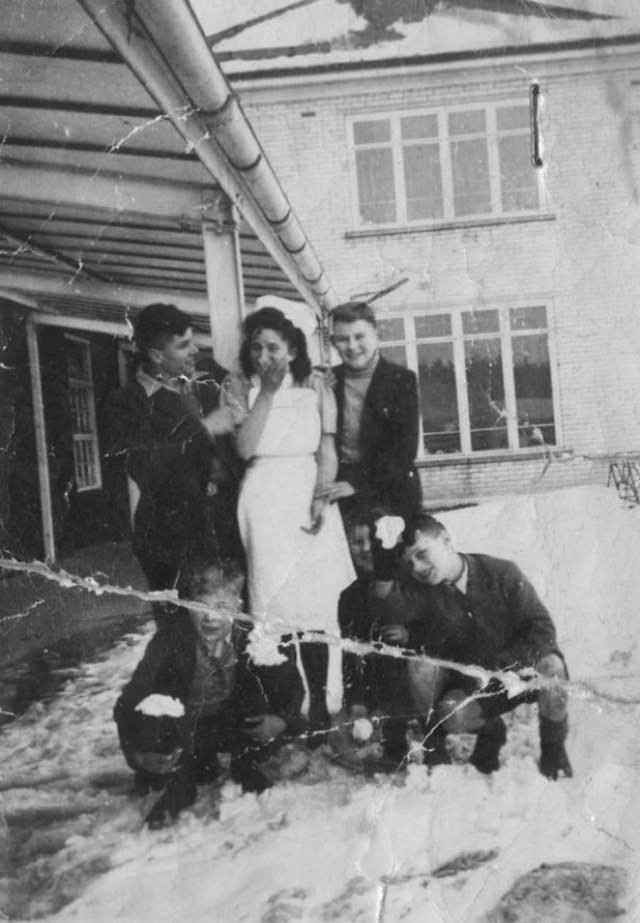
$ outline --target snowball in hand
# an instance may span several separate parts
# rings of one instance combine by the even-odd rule
[[[405,527],[404,521],[402,517],[394,516],[383,516],[375,522],[375,537],[381,542],[383,549],[390,549],[394,548]]]
[[[158,694],[152,694],[143,699],[135,708],[135,710],[147,716],[160,717],[166,716],[176,718],[183,717],[185,713],[184,706],[179,700],[169,696]]]
[[[353,722],[352,734],[354,739],[360,741],[365,741],[369,739],[373,732],[373,724],[366,718],[360,718]]]

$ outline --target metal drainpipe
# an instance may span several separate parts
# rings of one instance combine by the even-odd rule
[[[309,303],[320,309],[321,315],[336,304],[338,300],[253,131],[215,60],[190,6],[186,0],[136,0],[135,4],[120,0],[78,0],[145,87],[253,228],[262,242]]]

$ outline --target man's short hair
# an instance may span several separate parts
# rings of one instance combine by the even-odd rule
[[[154,303],[143,308],[133,321],[134,331],[134,341],[138,352],[146,355],[147,351],[152,348],[162,349],[173,336],[182,336],[193,323],[192,318],[172,304],[166,303]]]
[[[412,517],[408,522],[402,536],[405,547],[410,547],[416,542],[418,533],[437,538],[444,535],[448,535],[448,531],[441,521],[426,513],[419,513]]]
[[[337,306],[331,311],[330,315],[332,326],[334,326],[338,323],[346,323],[350,324],[359,321],[364,321],[376,328],[377,324],[375,314],[370,304],[366,302],[354,301],[350,301]]]

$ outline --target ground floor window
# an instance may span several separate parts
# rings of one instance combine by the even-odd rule
[[[68,386],[73,446],[74,475],[78,491],[101,488],[102,484],[92,371],[90,345],[88,341],[71,335],[65,335]]]
[[[556,419],[548,324],[548,312],[546,304],[493,308],[462,308],[454,311],[427,313],[415,312],[380,319],[380,330],[383,356],[416,370],[419,381],[422,433],[422,454],[469,454],[500,450],[509,451],[556,444]]]

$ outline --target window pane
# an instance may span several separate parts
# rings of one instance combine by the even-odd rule
[[[505,414],[503,374],[500,342],[498,338],[485,340],[465,340],[465,361],[471,433],[471,446],[473,451],[508,448],[508,438]]]
[[[510,309],[510,322],[512,330],[533,329],[546,328],[547,324],[547,315],[545,305]]]
[[[459,419],[452,342],[423,344],[418,347],[418,370],[425,449],[429,454],[461,452]]]
[[[90,410],[92,398],[90,390],[86,387],[70,384],[69,391],[71,414],[72,432],[75,434],[83,434],[92,433],[92,422]]]
[[[68,374],[69,378],[85,381],[89,380],[90,376],[89,371],[89,348],[87,343],[66,339],[65,342],[65,348]]]
[[[389,141],[391,136],[390,122],[386,119],[380,119],[376,120],[359,122],[353,124],[354,142],[357,144],[364,144]]]
[[[454,211],[456,216],[491,213],[491,197],[489,176],[487,143],[485,138],[450,142],[454,199]]]
[[[381,341],[387,340],[404,340],[404,320],[401,318],[377,318],[377,324],[378,336]]]
[[[389,361],[406,367],[407,363],[405,346],[381,346],[379,351],[382,356]]]
[[[556,445],[550,367],[547,334],[524,336],[513,336],[512,341],[516,402],[519,430],[519,443],[521,447],[534,446],[543,444]]]
[[[528,105],[516,105],[518,106],[499,107],[496,112],[496,123],[498,131],[502,131],[521,128],[529,128],[530,124],[530,114]]]
[[[498,139],[502,208],[506,212],[533,210],[539,208],[538,182],[536,169],[532,164],[528,135],[509,135]]]
[[[443,214],[443,204],[439,144],[415,144],[410,146],[403,146],[403,159],[407,205],[407,220],[414,220],[422,218],[441,218]]]
[[[497,310],[464,311],[462,315],[463,332],[466,334],[475,334],[499,332],[499,315]]]
[[[400,121],[402,138],[406,140],[413,139],[438,138],[438,119],[436,115],[421,115],[417,116],[402,117]]]
[[[417,338],[424,339],[446,336],[451,335],[451,315],[447,314],[441,314],[437,315],[428,315],[415,317],[415,333]]]
[[[386,148],[364,149],[356,152],[356,161],[358,184],[359,206],[360,214],[363,221],[375,223],[387,223],[396,221],[396,212],[392,154],[390,149]]]
[[[77,487],[83,489],[99,486],[99,480],[97,472],[95,454],[94,444],[90,436],[89,440],[77,440],[73,442],[74,471]]]
[[[481,109],[450,113],[448,117],[449,135],[457,135],[477,133],[484,133],[485,129],[485,111]]]

